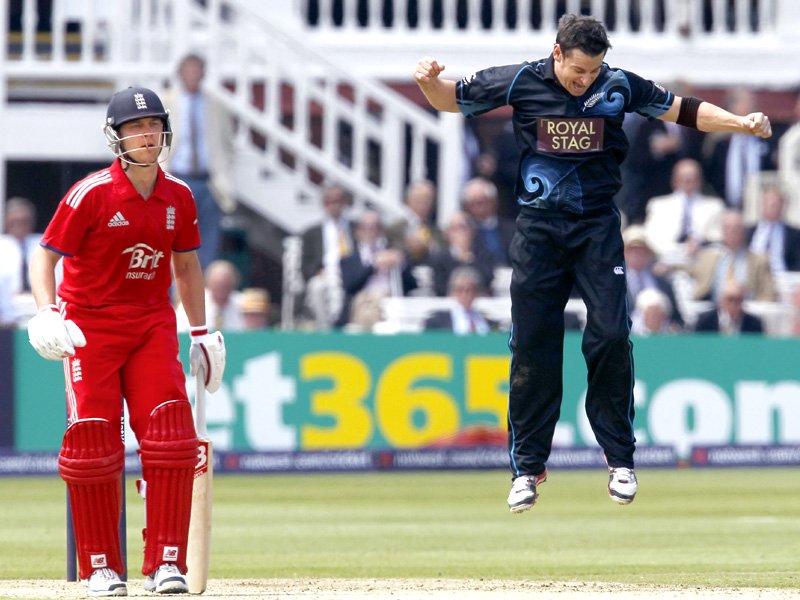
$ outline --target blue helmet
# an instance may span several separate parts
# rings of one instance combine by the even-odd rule
[[[124,123],[145,117],[159,117],[165,122],[165,131],[169,123],[169,116],[157,94],[148,88],[140,87],[130,87],[117,92],[113,95],[108,105],[106,119],[106,123],[117,130]]]

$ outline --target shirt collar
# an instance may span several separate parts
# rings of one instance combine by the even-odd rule
[[[551,52],[550,56],[543,61],[543,71],[542,73],[543,79],[553,81],[558,83],[555,73],[554,66],[554,57]]]
[[[135,188],[123,169],[121,161],[118,157],[114,162],[109,169],[114,187],[114,192],[119,198],[123,200],[140,197],[139,193]],[[156,167],[158,171],[155,185],[152,193],[147,200],[158,198],[164,199],[168,196],[164,193],[165,179],[164,173],[159,164]]]

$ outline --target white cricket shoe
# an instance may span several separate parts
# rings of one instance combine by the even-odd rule
[[[608,495],[612,501],[624,505],[631,503],[634,499],[638,489],[637,479],[633,469],[622,467],[613,468],[609,467]]]
[[[539,475],[526,475],[515,478],[508,496],[508,505],[511,513],[520,513],[531,509],[535,504],[538,497],[537,486],[547,480],[548,473],[546,469]]]
[[[126,583],[122,581],[117,573],[108,567],[94,570],[87,580],[88,590],[88,595],[92,597],[127,596],[128,594]]]
[[[188,585],[185,577],[180,571],[176,565],[171,563],[163,563],[154,573],[145,579],[144,589],[155,593],[172,594],[188,593]]]

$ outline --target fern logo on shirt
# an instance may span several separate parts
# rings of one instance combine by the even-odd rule
[[[160,261],[164,256],[164,252],[153,248],[143,243],[139,243],[122,251],[122,254],[129,254],[131,255],[125,279],[138,279],[151,280],[155,278],[157,269]]]

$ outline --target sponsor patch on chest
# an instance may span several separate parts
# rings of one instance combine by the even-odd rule
[[[537,122],[537,151],[548,153],[583,153],[601,151],[603,147],[604,119],[600,118],[539,118]]]

